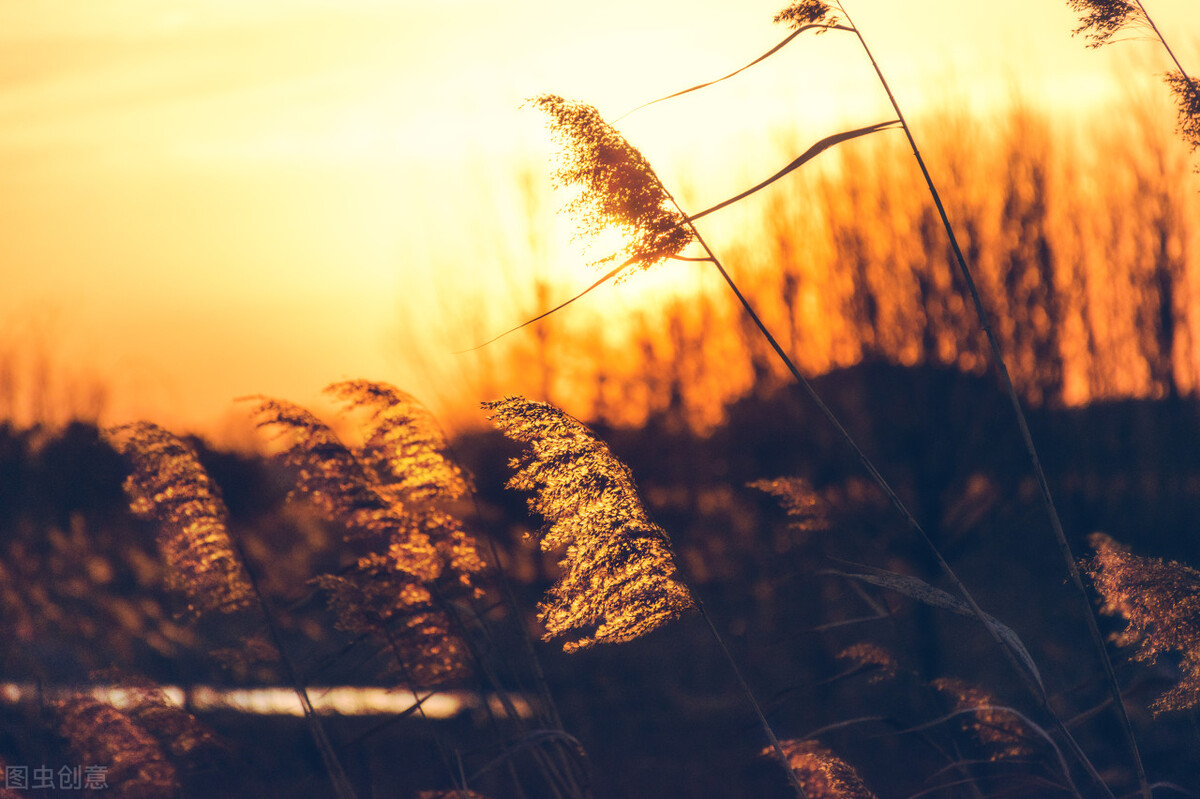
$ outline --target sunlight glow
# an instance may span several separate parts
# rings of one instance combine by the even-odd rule
[[[287,715],[301,718],[304,714],[301,702],[293,689],[281,687],[234,689],[205,686],[165,686],[155,686],[173,706],[203,713],[226,711],[257,715]],[[414,710],[414,699],[411,693],[393,688],[361,686],[309,686],[307,690],[314,708],[321,714],[348,716],[394,716]],[[427,718],[448,719],[480,708],[477,694],[461,691],[442,691],[422,698],[421,709]],[[66,699],[79,693],[76,689],[41,687],[29,684],[7,682],[0,684],[0,701],[12,705],[37,701],[41,698]],[[112,685],[88,685],[84,693],[120,709],[126,708],[142,697],[137,691]],[[532,718],[532,708],[525,698],[513,694],[510,699],[520,718]],[[504,717],[506,712],[498,697],[489,696],[487,700],[495,717]]]
[[[210,430],[230,413],[229,397],[259,391],[306,397],[334,378],[364,375],[390,379],[467,408],[475,403],[442,384],[464,366],[448,355],[494,327],[490,318],[517,320],[526,311],[512,289],[532,279],[547,282],[549,296],[568,296],[594,279],[562,221],[544,204],[547,145],[537,114],[521,107],[529,97],[549,91],[591,102],[610,120],[653,97],[726,73],[775,45],[785,32],[770,24],[776,3],[631,2],[568,8],[545,0],[509,4],[370,0],[242,3],[118,0],[98,5],[51,1],[0,7],[0,158],[6,166],[0,206],[11,234],[0,241],[0,261],[8,266],[0,311],[7,320],[55,316],[53,345],[13,338],[0,351],[39,346],[62,351],[51,371],[86,362],[90,377],[62,375],[62,384],[98,377],[105,385],[105,422],[156,412]],[[707,207],[774,171],[796,143],[878,121],[887,107],[851,35],[809,37],[727,83],[634,113],[619,125],[687,208]],[[1027,0],[997,8],[940,1],[914,20],[905,5],[865,0],[853,10],[913,116],[949,103],[983,110],[1021,94],[1062,114],[1119,94],[1117,47],[1091,52],[1068,35],[1075,22],[1066,5]],[[620,287],[605,298],[636,309],[666,286],[687,291],[694,270],[675,264]],[[454,289],[466,285],[488,299],[488,321],[475,313],[449,344],[434,331],[448,323]],[[743,229],[765,206],[753,203],[705,226],[716,232]],[[1185,25],[1189,0],[1170,0],[1155,6],[1166,25]]]

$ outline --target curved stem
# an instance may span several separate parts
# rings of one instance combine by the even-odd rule
[[[1013,384],[997,339],[981,299],[971,271],[967,264],[942,201],[908,124],[880,68],[862,34],[839,1],[838,6],[855,32],[900,122],[948,236],[957,265],[967,287],[975,310],[985,334],[1003,387],[1013,408],[1023,443],[1031,462],[1058,548],[1066,565],[1070,579],[1084,604],[1084,615],[1094,645],[1100,657],[1105,676],[1133,760],[1143,798],[1150,799],[1145,772],[1132,726],[1122,698],[1119,683],[1077,565],[1064,531],[1020,401]]]
[[[874,464],[819,395],[808,379],[802,374],[770,331],[694,225],[689,220],[689,226],[701,246],[754,324],[794,378],[838,434],[854,453],[863,467],[933,555],[941,571],[964,599],[973,614],[983,625],[1035,698],[1042,710],[1048,715],[1089,774],[1102,786],[1110,799],[1113,795],[1073,737],[1050,707],[1045,691],[1029,673],[941,553],[927,533]],[[687,219],[686,214],[664,185],[663,190],[671,201]]]

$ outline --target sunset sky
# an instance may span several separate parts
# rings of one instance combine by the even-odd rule
[[[353,376],[389,380],[436,404],[453,397],[454,349],[477,343],[480,330],[465,330],[458,341],[420,333],[459,289],[467,303],[509,280],[527,227],[519,209],[521,174],[540,167],[549,148],[539,117],[519,106],[530,96],[550,92],[591,102],[611,119],[646,100],[723,74],[764,52],[787,33],[770,22],[779,3],[658,0],[467,2],[246,0],[0,0],[0,318],[5,321],[0,353],[18,393],[27,392],[42,361],[59,393],[77,393],[96,380],[107,387],[106,424],[146,415],[167,424],[213,432],[243,413],[231,398],[261,392],[308,403],[326,383]],[[1064,117],[1080,117],[1120,92],[1120,70],[1167,68],[1158,46],[1138,39],[1091,51],[1070,32],[1078,23],[1063,1],[988,2],[863,0],[849,6],[909,114],[957,101],[984,110],[1020,91]],[[834,33],[798,40],[772,59],[719,87],[637,113],[620,124],[668,182],[677,177],[701,200],[727,197],[747,175],[767,174],[779,163],[776,127],[786,125],[813,139],[889,117],[882,96],[852,36]],[[1189,58],[1198,51],[1200,16],[1194,0],[1150,0],[1147,10]],[[584,285],[589,277],[556,231],[545,234],[564,287]]]

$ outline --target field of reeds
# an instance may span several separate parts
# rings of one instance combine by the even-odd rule
[[[327,386],[323,417],[291,398],[248,395],[237,403],[261,433],[256,453],[225,451],[146,421],[102,429],[90,421],[0,427],[0,796],[65,796],[102,787],[117,796],[641,797],[1194,796],[1200,792],[1200,574],[1195,512],[1200,503],[1200,255],[1194,86],[1182,71],[1169,82],[1180,104],[1178,139],[1170,101],[1134,103],[1101,136],[1020,105],[1002,116],[898,119],[793,146],[785,168],[753,192],[761,212],[708,234],[708,210],[685,212],[642,155],[590,106],[547,94],[536,99],[565,148],[555,173],[585,234],[620,229],[623,245],[596,255],[597,291],[464,356],[465,392],[483,401],[476,422],[449,436],[416,394],[447,391],[360,379]],[[668,260],[697,269],[691,289],[633,311],[635,323],[610,327],[603,300]],[[780,14],[794,35],[858,35],[844,10],[808,0]],[[1085,32],[1101,43],[1126,24],[1150,24],[1141,6],[1077,1]],[[482,320],[496,334],[565,300],[538,284],[514,289],[527,318]],[[265,688],[284,698],[268,710]]]

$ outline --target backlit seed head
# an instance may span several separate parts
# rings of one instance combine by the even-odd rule
[[[228,513],[218,488],[206,472],[193,448],[166,430],[146,421],[110,429],[106,435],[131,466],[124,485],[133,512],[143,518],[153,520],[158,527],[158,545],[167,566],[170,586],[188,596],[190,613],[200,615],[213,611],[230,612],[249,606],[253,595],[248,573],[235,551],[227,529]]]
[[[628,263],[636,269],[645,269],[679,253],[693,240],[693,234],[644,156],[633,146],[591,106],[554,95],[542,95],[529,102],[548,115],[550,127],[561,145],[560,163],[555,175],[556,185],[576,189],[578,193],[565,207],[577,220],[579,237],[594,241],[603,230],[616,229],[625,243],[620,250],[598,257],[592,264]]]
[[[1200,147],[1200,87],[1194,79],[1190,79],[1181,72],[1175,71],[1166,75],[1166,80],[1179,106],[1178,129],[1180,134],[1189,145],[1193,151]]]
[[[1083,14],[1081,26],[1073,32],[1077,34],[1084,33],[1090,40],[1089,47],[1098,47],[1108,43],[1117,32],[1130,25],[1145,22],[1145,15],[1138,6],[1125,0],[1068,0],[1069,7],[1076,12]]]
[[[955,711],[974,711],[966,716],[963,725],[984,747],[993,761],[1026,756],[1033,752],[1029,733],[1015,714],[998,706],[989,693],[977,686],[962,680],[951,678],[941,678],[930,683],[935,688],[948,696]]]
[[[864,784],[855,769],[817,740],[781,740],[781,746],[808,799],[875,799],[875,795]],[[772,756],[775,751],[772,746],[762,751],[763,756]]]
[[[1157,712],[1184,710],[1200,705],[1200,572],[1180,563],[1135,556],[1107,535],[1095,533],[1088,539],[1096,554],[1081,563],[1103,601],[1101,613],[1124,616],[1129,625],[1114,640],[1120,645],[1137,645],[1134,659],[1152,662],[1165,652],[1180,653],[1183,677],[1175,687],[1156,700],[1152,707]]]
[[[565,652],[589,647],[598,642],[622,642],[633,640],[679,617],[694,605],[689,592],[678,579],[668,534],[649,519],[628,467],[583,425],[556,407],[518,397],[483,404],[492,411],[491,422],[508,437],[529,446],[511,465],[517,471],[507,486],[532,493],[528,506],[546,519],[541,542],[544,551],[561,550],[563,574],[539,606],[546,639],[568,635]]]

